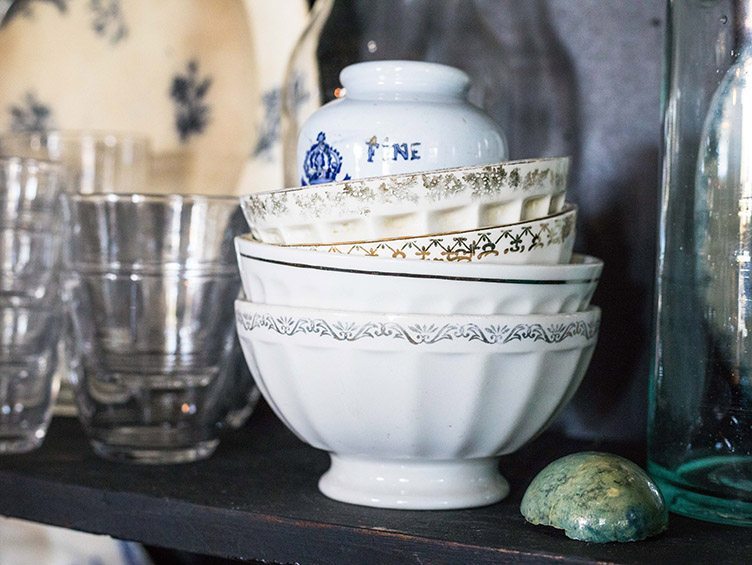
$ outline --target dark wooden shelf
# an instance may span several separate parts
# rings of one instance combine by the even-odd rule
[[[76,420],[56,417],[43,448],[30,454],[0,457],[0,514],[191,552],[224,557],[300,563],[488,563],[531,561],[647,563],[749,563],[752,558],[752,538],[746,530],[672,516],[669,532],[647,541],[627,544],[587,544],[569,540],[558,530],[528,525],[518,512],[519,501],[532,476],[555,457],[585,448],[617,451],[641,462],[642,450],[627,446],[609,446],[569,441],[549,432],[518,453],[502,459],[501,468],[513,487],[509,499],[489,507],[458,511],[392,511],[348,505],[329,500],[317,491],[317,479],[329,465],[327,455],[300,442],[262,405],[243,429],[227,434],[214,456],[205,462],[173,466],[140,466],[112,463],[98,459],[90,449]]]

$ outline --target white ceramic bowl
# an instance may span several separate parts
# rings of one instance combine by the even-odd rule
[[[355,242],[299,246],[300,248],[323,252],[372,257],[385,257],[393,259],[459,262],[479,262],[509,264],[555,264],[568,263],[571,259],[575,236],[576,206],[565,204],[564,211],[544,218],[520,223],[467,231],[427,235],[419,237],[389,239],[365,242]]]
[[[382,507],[418,509],[461,508],[489,504],[504,498],[509,485],[498,472],[497,455],[512,453],[543,430],[571,398],[585,372],[596,343],[600,312],[596,306],[580,313],[549,316],[459,316],[393,315],[289,308],[236,301],[236,321],[243,351],[264,397],[284,423],[304,441],[331,454],[332,466],[318,484],[325,495],[345,502]]]
[[[346,241],[370,240],[473,229],[482,226],[501,225],[543,217],[560,211],[564,204],[569,158],[548,158],[487,165],[360,179],[247,195],[241,199],[242,208],[255,239],[268,243],[285,244],[315,244]]]
[[[603,265],[602,260],[584,256],[574,256],[572,263],[563,265],[505,265],[485,263],[460,263],[407,261],[324,253],[302,249],[259,243],[247,236],[235,238],[238,261],[245,292],[249,300],[257,303],[354,311],[376,311],[397,313],[452,314],[549,314],[578,311],[587,307],[598,282]]]

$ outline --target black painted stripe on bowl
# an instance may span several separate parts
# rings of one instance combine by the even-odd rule
[[[586,284],[600,281],[599,278],[567,280],[552,280],[542,281],[538,280],[477,278],[423,274],[411,273],[394,273],[375,271],[365,271],[299,263],[291,263],[270,259],[251,256],[243,253],[239,253],[241,257],[251,260],[291,267],[307,269],[315,269],[329,271],[366,275],[389,276],[426,279],[439,279],[455,281],[474,282],[482,282],[516,284],[564,285],[565,284]]]

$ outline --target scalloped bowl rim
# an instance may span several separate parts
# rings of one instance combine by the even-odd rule
[[[397,181],[402,178],[411,178],[417,176],[437,176],[447,174],[463,174],[482,173],[487,169],[497,167],[511,167],[539,163],[543,166],[556,167],[568,167],[572,158],[568,156],[557,157],[533,158],[459,167],[453,167],[405,173],[398,173],[389,175],[366,177],[320,184],[313,186],[299,186],[251,193],[241,196],[241,201],[246,202],[253,199],[261,199],[274,195],[285,195],[300,191],[314,190],[318,191],[339,190],[350,184],[357,183],[379,182],[384,184]]]

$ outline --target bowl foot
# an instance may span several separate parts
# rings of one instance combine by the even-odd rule
[[[338,501],[374,507],[417,510],[456,509],[488,505],[502,500],[509,493],[509,484],[499,472],[497,457],[461,460],[422,460],[410,459],[400,460],[378,459],[331,454],[331,468],[319,480],[319,489],[323,494]]]

